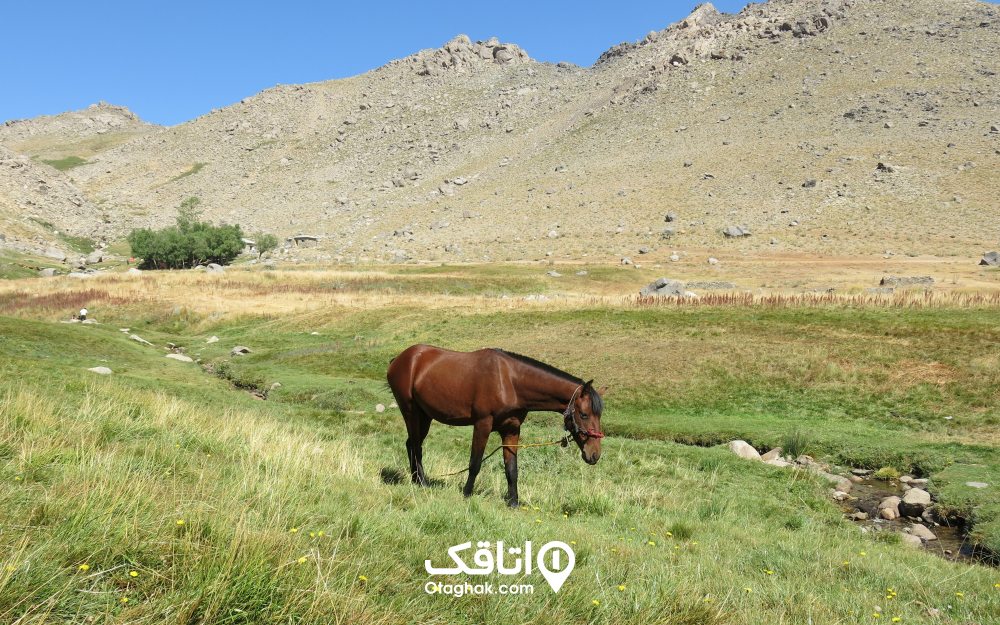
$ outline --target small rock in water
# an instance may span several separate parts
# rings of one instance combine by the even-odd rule
[[[851,514],[849,518],[855,521],[863,521],[868,520],[869,516],[867,512],[862,511],[858,511],[852,514]]]
[[[910,533],[925,541],[933,541],[938,539],[925,525],[917,523],[910,528]]]

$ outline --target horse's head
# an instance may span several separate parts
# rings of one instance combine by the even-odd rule
[[[601,454],[601,440],[604,436],[601,426],[601,417],[603,409],[602,393],[606,389],[596,390],[592,385],[592,380],[585,383],[578,389],[570,403],[565,414],[565,427],[579,447],[584,461],[592,465],[597,463]]]

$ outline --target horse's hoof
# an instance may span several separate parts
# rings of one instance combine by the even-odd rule
[[[517,501],[508,501],[508,507],[512,509],[516,509],[519,508],[519,502]]]

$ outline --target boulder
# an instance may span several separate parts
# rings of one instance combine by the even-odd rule
[[[193,362],[192,358],[183,354],[176,353],[166,354],[166,358],[172,359],[181,362]]]
[[[924,490],[919,488],[910,488],[904,495],[899,504],[899,511],[902,516],[920,517],[924,510],[932,504],[930,493]]]
[[[99,250],[95,250],[86,256],[86,261],[88,265],[101,263],[104,260],[103,251]]]
[[[222,273],[225,271],[224,267],[215,263],[211,263],[206,267],[206,271],[210,273]]]
[[[61,262],[66,260],[66,254],[60,250],[56,248],[47,248],[44,253],[45,256]]]
[[[932,541],[937,540],[936,535],[928,529],[925,525],[918,523],[911,525],[910,534],[919,538],[924,541]]]
[[[217,342],[220,340],[219,337],[213,335],[213,336],[208,338],[206,341],[207,344],[212,344]]]
[[[144,345],[150,346],[153,344],[139,336],[135,334],[132,334],[128,337],[132,340],[135,341]]]
[[[236,356],[243,355],[251,353],[250,349],[244,346],[238,345],[233,348],[230,352],[232,356]]]
[[[765,461],[765,464],[782,468],[792,466],[793,463],[787,461],[779,457]]]
[[[728,446],[731,451],[742,458],[750,460],[760,460],[761,458],[760,454],[748,443],[742,440],[735,440],[730,442]]]
[[[723,234],[728,238],[739,238],[749,236],[752,234],[746,227],[732,225],[723,229]]]
[[[761,456],[761,460],[765,462],[780,458],[783,450],[779,447],[775,447]]]
[[[45,268],[39,271],[39,277],[54,277],[56,274],[56,270],[53,268]]]
[[[979,264],[982,266],[1000,267],[1000,252],[992,251],[994,252],[989,252],[984,255]]]
[[[110,375],[114,372],[110,368],[103,366],[96,367],[90,368],[87,370],[100,375]]]
[[[923,542],[920,538],[911,534],[901,533],[900,537],[902,544],[912,547],[922,547]]]
[[[640,296],[647,297],[653,296],[660,297],[669,296],[676,297],[683,296],[685,287],[684,283],[679,281],[661,277],[640,290]]]
[[[868,513],[863,511],[857,511],[849,516],[850,519],[856,521],[864,521],[869,519]]]

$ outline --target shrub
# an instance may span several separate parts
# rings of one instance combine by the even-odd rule
[[[264,254],[269,252],[277,248],[279,242],[277,237],[273,234],[267,233],[261,233],[256,236],[255,240],[259,258]]]
[[[879,469],[873,474],[876,479],[888,481],[898,479],[901,475],[899,471],[893,467],[886,466]]]
[[[811,441],[809,434],[801,430],[796,430],[785,436],[783,443],[783,449],[785,453],[793,457],[797,457],[805,453]]]
[[[182,203],[176,225],[159,230],[143,229],[133,230],[127,237],[133,253],[142,260],[141,267],[151,269],[172,269],[193,267],[200,264],[215,263],[222,265],[228,264],[243,251],[243,233],[239,225],[224,225],[216,226],[199,220],[196,209],[198,198],[189,198]]]

